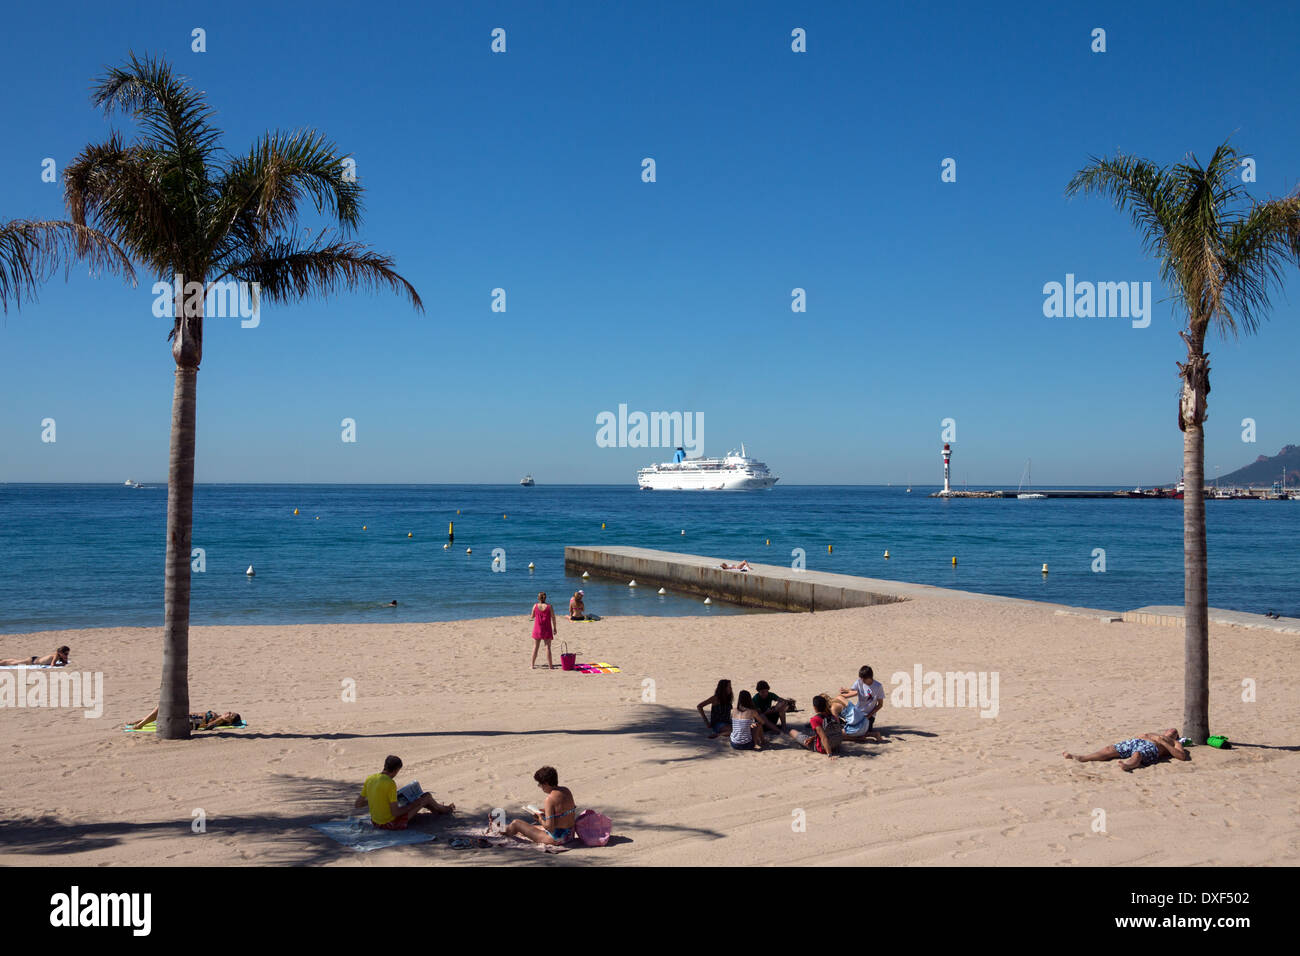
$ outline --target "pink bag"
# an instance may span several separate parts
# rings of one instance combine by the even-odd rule
[[[606,846],[611,836],[612,823],[609,818],[591,809],[586,809],[578,816],[575,822],[575,830],[578,837],[586,846]]]

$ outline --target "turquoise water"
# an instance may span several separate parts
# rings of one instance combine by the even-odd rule
[[[926,497],[931,488],[781,486],[754,494],[643,492],[624,486],[482,486],[204,485],[195,490],[194,546],[205,549],[206,570],[193,575],[193,623],[258,624],[359,620],[428,621],[527,613],[540,589],[561,609],[577,586],[586,588],[588,610],[598,614],[740,614],[735,608],[594,579],[585,584],[563,572],[564,545],[618,544],[789,565],[793,548],[805,549],[807,567],[1119,611],[1147,604],[1182,604],[1182,502],[1170,500],[941,500]],[[100,485],[8,485],[0,485],[0,633],[98,626],[155,626],[161,623],[166,489]],[[1208,501],[1211,605],[1247,611],[1300,614],[1300,584],[1293,564],[1300,523],[1300,502]],[[491,571],[493,548],[504,548],[506,571]],[[1105,549],[1106,571],[1093,572],[1095,548]],[[449,520],[456,523],[455,546],[443,551]]]

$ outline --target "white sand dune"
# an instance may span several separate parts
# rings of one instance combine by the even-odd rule
[[[1300,667],[1295,636],[1215,625],[1211,630],[1212,726],[1236,743],[1228,752],[1197,746],[1190,763],[1165,763],[1126,775],[1113,763],[1079,764],[1061,757],[1180,723],[1182,691],[1182,629],[1058,617],[1051,608],[938,598],[849,611],[698,618],[617,618],[560,628],[581,659],[614,662],[622,674],[589,675],[528,669],[530,623],[526,617],[431,624],[358,624],[196,628],[191,632],[191,709],[238,709],[252,726],[177,743],[120,730],[155,705],[160,661],[160,629],[98,629],[0,637],[0,657],[72,646],[72,669],[104,673],[104,717],[87,720],[79,709],[0,709],[0,864],[335,864],[692,865],[707,863],[1213,865],[1300,864]],[[347,815],[361,782],[392,752],[407,763],[398,783],[416,779],[474,823],[499,806],[513,815],[540,796],[531,773],[551,763],[582,805],[600,809],[615,821],[615,844],[558,855],[451,849],[443,841],[355,855],[309,828],[313,822]],[[834,761],[780,742],[764,753],[732,752],[725,740],[709,741],[694,706],[725,676],[740,690],[766,678],[778,693],[797,698],[806,722],[813,694],[851,684],[860,665],[871,664],[888,691],[895,671],[998,672],[998,716],[984,719],[976,708],[886,707],[878,722],[892,742],[851,745]],[[1256,681],[1256,702],[1241,700],[1246,678]],[[191,823],[201,808],[207,832],[193,833]],[[355,703],[343,700],[348,681],[355,681]]]

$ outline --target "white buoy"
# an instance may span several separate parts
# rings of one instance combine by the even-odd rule
[[[589,573],[585,570],[581,576],[585,579],[590,577]]]
[[[472,548],[467,548],[466,550],[466,554],[471,554],[472,552]]]
[[[255,575],[254,567],[250,564],[250,565],[246,571],[246,575],[251,577]]]
[[[534,570],[535,566],[533,562],[529,562],[528,567],[529,571]]]
[[[666,592],[667,593],[665,588],[661,587],[658,591],[657,593],[660,595],[666,595]]]
[[[886,560],[890,558],[890,552],[886,549],[883,556]]]
[[[443,550],[449,550],[450,546],[449,544],[445,543],[442,546]]]
[[[631,587],[638,587],[637,583],[634,579],[630,581],[629,582],[628,586]]]
[[[706,596],[703,603],[706,605],[711,605],[711,598],[707,597]]]
[[[1042,565],[1042,569],[1041,573],[1045,575],[1049,573],[1048,565],[1049,564],[1045,563]]]
[[[681,531],[681,535],[685,536],[685,531],[683,528]]]

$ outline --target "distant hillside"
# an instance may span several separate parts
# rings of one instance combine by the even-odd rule
[[[1286,445],[1277,456],[1270,457],[1261,455],[1253,463],[1228,474],[1219,476],[1220,485],[1248,487],[1253,486],[1261,487],[1270,486],[1281,478],[1283,468],[1286,468],[1286,486],[1293,487],[1300,484],[1300,445]]]

